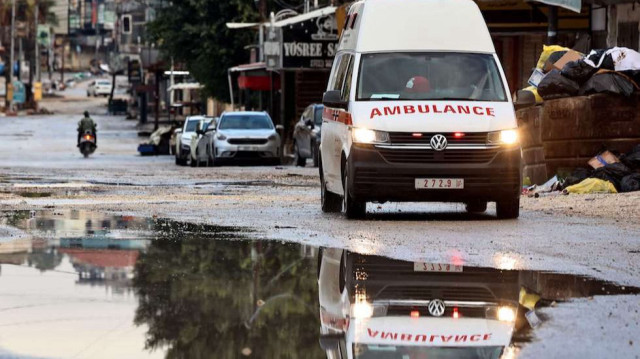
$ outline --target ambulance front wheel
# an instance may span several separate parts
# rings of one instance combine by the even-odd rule
[[[336,213],[341,211],[342,205],[342,198],[338,195],[329,191],[326,187],[326,182],[324,178],[324,175],[321,160],[319,164],[319,172],[321,184],[321,208],[323,212],[328,213]]]
[[[517,197],[507,198],[500,200],[496,202],[496,207],[497,217],[500,219],[515,219],[519,217],[520,198],[518,195]]]
[[[344,167],[343,180],[343,187],[344,191],[343,200],[343,212],[348,219],[360,219],[364,217],[366,213],[366,202],[357,199],[352,196],[350,189],[350,180],[349,167],[348,165]]]

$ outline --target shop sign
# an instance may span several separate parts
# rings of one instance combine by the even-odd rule
[[[265,32],[264,53],[268,69],[330,69],[338,47],[338,31],[335,14],[330,14],[283,26],[278,30],[267,27]]]

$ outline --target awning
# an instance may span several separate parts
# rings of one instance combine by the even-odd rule
[[[266,69],[266,64],[263,62],[256,62],[258,63],[245,64],[236,66],[229,69],[229,72],[240,72],[256,70],[262,70]]]
[[[167,91],[178,90],[183,90],[200,89],[204,86],[198,83],[178,83],[171,86],[167,89]]]
[[[232,29],[237,29],[254,28],[259,26],[261,24],[259,23],[226,23],[227,28]]]
[[[336,11],[337,7],[333,6],[329,6],[324,8],[316,10],[303,14],[287,18],[283,20],[275,22],[274,25],[276,27],[281,27],[301,22],[315,18],[320,17],[327,15],[334,14]],[[267,22],[265,25],[269,25]]]
[[[318,9],[307,13],[294,16],[276,22],[272,25],[276,27],[281,27],[286,26],[319,17],[332,14],[336,12],[337,7],[333,6],[329,6],[324,8]],[[256,23],[226,23],[227,28],[232,29],[239,29],[256,28],[262,25],[267,26],[271,26],[270,22]]]

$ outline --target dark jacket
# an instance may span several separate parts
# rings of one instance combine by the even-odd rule
[[[94,133],[96,132],[97,126],[93,120],[89,117],[83,117],[78,123],[78,132],[83,133],[86,131],[90,130]]]

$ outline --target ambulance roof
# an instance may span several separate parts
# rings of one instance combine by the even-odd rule
[[[361,52],[408,51],[453,51],[494,53],[495,51],[487,26],[477,5],[471,0],[366,0],[353,4],[349,14],[358,14],[353,26],[347,28],[343,33],[339,49],[349,49]]]

